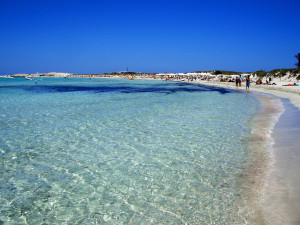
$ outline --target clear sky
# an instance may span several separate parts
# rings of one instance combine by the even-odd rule
[[[294,55],[300,52],[300,0],[222,0],[119,0],[96,1],[84,0],[0,0],[0,74],[49,72],[90,73],[101,73],[128,70],[138,72],[190,72],[200,70],[230,70],[244,72],[254,71],[262,69],[267,71],[279,68],[294,68],[297,61]]]

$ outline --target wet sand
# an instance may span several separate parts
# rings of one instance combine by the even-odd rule
[[[260,103],[260,109],[254,117],[250,119],[251,133],[247,139],[245,139],[245,144],[248,145],[249,151],[248,159],[245,163],[245,167],[243,175],[241,177],[241,187],[240,200],[243,204],[248,216],[244,224],[251,224],[262,225],[269,224],[270,219],[268,217],[265,212],[265,207],[263,207],[264,200],[262,194],[266,184],[266,179],[269,175],[274,162],[273,146],[274,140],[271,134],[275,124],[278,120],[283,111],[281,100],[272,96],[254,92],[246,92],[246,93],[258,99]]]
[[[266,185],[263,194],[264,201],[263,206],[267,217],[271,224],[300,224],[300,175],[299,177],[300,169],[300,111],[293,105],[292,105],[288,99],[281,99],[284,105],[285,110],[276,124],[273,131],[272,136],[276,142],[273,147],[274,157],[274,163],[269,176],[266,181]]]

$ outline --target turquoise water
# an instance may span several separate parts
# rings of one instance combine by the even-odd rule
[[[240,204],[240,178],[243,172],[249,151],[244,140],[250,133],[249,121],[258,110],[259,104],[255,98],[245,93],[204,86],[162,81],[103,79],[80,79],[40,78],[36,82],[19,79],[0,79],[0,223],[11,224],[235,224],[247,223],[246,206]]]

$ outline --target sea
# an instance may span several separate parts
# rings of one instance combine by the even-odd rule
[[[259,100],[249,92],[171,81],[146,80],[69,78],[37,78],[33,81],[22,78],[0,79],[0,224],[249,224],[253,223],[254,211],[243,198],[245,174],[252,154],[248,139],[252,132],[251,124],[256,115],[262,108]]]

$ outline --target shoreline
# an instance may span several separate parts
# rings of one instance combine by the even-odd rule
[[[300,100],[300,95],[297,90],[293,92],[287,92],[284,88],[278,87],[253,87],[248,91],[244,86],[236,89],[238,90],[253,93],[265,108],[263,114],[270,113],[276,116],[276,113],[281,112],[273,122],[273,124],[269,124],[270,131],[270,136],[265,141],[264,151],[269,153],[269,164],[264,162],[264,159],[256,159],[252,165],[261,165],[249,172],[259,173],[264,179],[258,198],[260,199],[258,204],[261,209],[253,209],[262,213],[262,224],[290,224],[292,225],[300,223],[300,180],[298,174],[300,170],[300,152],[299,150],[300,140],[297,136],[300,131]],[[191,83],[220,87],[224,88],[235,89],[235,85],[231,85],[219,83],[197,82],[190,82]],[[269,103],[264,102],[266,97],[276,100],[280,100],[281,104],[276,103],[270,106],[264,105]],[[264,117],[256,122],[264,123],[263,118],[268,118],[268,116],[258,115]],[[255,199],[250,203],[256,208],[255,204]],[[260,176],[256,175],[251,179],[255,179]],[[263,167],[266,171],[262,170]],[[258,95],[264,95],[261,97]]]
[[[254,91],[266,94],[270,94],[280,98],[286,98],[290,100],[292,104],[300,110],[300,87],[298,86],[294,86],[290,87],[282,86],[262,85],[256,86],[255,84],[251,84],[250,86],[250,90],[249,91]],[[188,82],[191,83],[196,83],[205,85],[216,86],[226,88],[236,89],[235,85],[234,83],[224,82],[208,82],[202,81],[196,80],[198,81]],[[248,90],[245,89],[245,84],[242,84],[242,87],[237,88],[237,90],[248,91]]]
[[[274,130],[275,125],[284,111],[283,105],[281,100],[272,96],[259,93],[249,93],[261,103],[259,112],[250,120],[251,134],[247,142],[249,150],[249,155],[248,162],[245,169],[244,179],[242,188],[245,192],[244,198],[255,213],[256,218],[257,218],[254,224],[270,224],[271,218],[267,212],[265,205],[265,201],[264,194],[267,190],[268,182],[275,160],[273,146],[276,141],[272,135]]]
[[[300,165],[300,152],[299,150],[300,140],[298,136],[300,131],[300,120],[296,118],[300,118],[300,111],[287,99],[281,99],[285,110],[276,124],[273,130],[272,137],[274,138],[275,142],[272,148],[274,156],[274,161],[272,168],[266,181],[266,185],[263,191],[263,198],[264,200],[263,205],[266,215],[270,220],[271,224],[291,224],[293,225],[300,224],[300,217],[299,213],[300,209],[300,181],[299,177]]]

